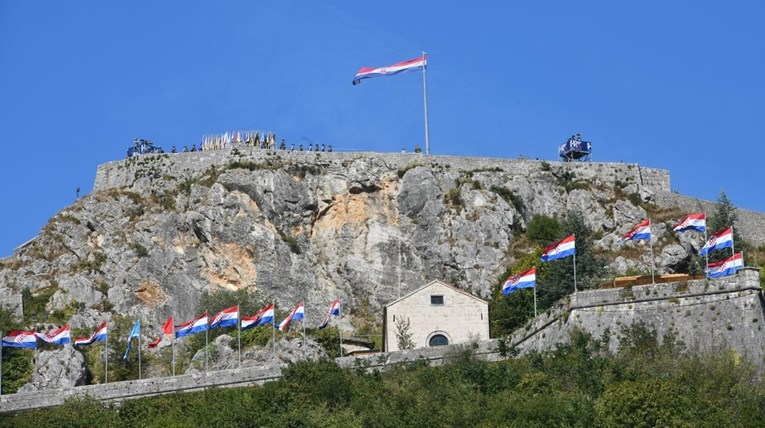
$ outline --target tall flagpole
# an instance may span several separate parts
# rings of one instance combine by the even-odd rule
[[[208,315],[208,321],[206,326],[205,335],[205,368],[206,372],[209,371],[208,356],[209,333],[209,310],[205,310]]]
[[[238,340],[238,360],[239,368],[241,368],[241,321],[240,306],[238,303],[237,308],[237,312]]]
[[[273,354],[274,362],[276,362],[276,332],[275,334],[276,329],[275,318],[276,320],[275,302],[273,302],[274,308],[274,313],[272,319],[272,327],[273,327],[272,331],[273,335],[272,334],[273,342]]]
[[[141,330],[140,317],[139,319],[139,324],[138,345],[138,350],[139,356],[138,354],[139,372],[139,380],[142,379],[141,355],[142,350],[141,349],[142,345],[141,338]]]
[[[426,79],[426,69],[427,63],[426,52],[422,51],[422,57],[424,62],[423,65],[423,85],[424,107],[424,116],[425,132],[425,136],[426,154],[430,155],[429,144],[429,136],[428,117],[427,102]]]
[[[342,331],[338,325],[339,338],[340,344],[340,357],[344,356],[343,355],[342,338]]]
[[[171,344],[172,348],[172,374],[174,377],[176,372],[175,351],[175,330],[174,321],[173,319],[172,338]]]
[[[303,316],[303,339],[304,359],[308,358],[307,357],[307,353],[306,346],[307,343],[306,338],[306,318],[305,303],[303,302],[304,309]]]
[[[108,330],[108,322],[107,324],[107,332],[105,340],[105,353],[104,357],[105,361],[105,383],[108,383],[108,339],[109,335]]]
[[[577,288],[576,266],[576,253],[574,252],[573,256],[574,282],[575,293],[578,291]]]
[[[652,246],[652,239],[651,241],[652,236],[653,235],[649,234],[649,246],[651,262],[651,268],[652,284],[656,285],[655,284],[655,279],[654,264],[654,260]],[[648,218],[648,219],[649,223],[649,227],[651,224],[650,218]]]
[[[534,287],[533,286],[533,290],[534,296],[533,294],[534,300],[534,313],[535,319],[537,316],[537,298],[536,287],[536,283]]]

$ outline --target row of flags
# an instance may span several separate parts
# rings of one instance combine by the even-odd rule
[[[33,349],[37,347],[37,338],[47,343],[62,346],[71,343],[70,327],[68,324],[49,333],[43,333],[31,331],[24,331],[16,330],[11,332],[6,336],[2,338],[2,347],[31,348]],[[74,346],[86,346],[96,342],[105,341],[107,336],[107,323],[104,322],[96,329],[92,335],[86,338],[76,338],[74,342]]]
[[[215,315],[210,320],[207,312],[201,316],[182,324],[174,325],[172,316],[167,319],[163,325],[160,337],[147,345],[150,349],[154,348],[167,336],[173,336],[179,338],[206,331],[209,329],[240,326],[241,331],[274,322],[274,304],[270,304],[251,317],[241,317],[241,324],[238,306],[225,309]],[[2,347],[29,348],[37,348],[37,340],[39,339],[47,343],[61,346],[71,343],[70,327],[68,324],[49,333],[14,330],[2,339]],[[107,340],[107,323],[103,322],[88,338],[75,338],[74,347],[86,346],[98,342],[103,342]],[[300,302],[282,322],[274,327],[281,331],[286,331],[292,321],[304,319],[305,314],[304,303]],[[328,314],[317,328],[322,329],[329,324],[331,317],[340,317],[340,300],[336,299],[331,305]],[[123,359],[127,359],[131,346],[132,339],[140,337],[140,321],[136,321],[127,339],[128,344]]]
[[[540,260],[546,262],[565,258],[571,256],[575,256],[576,251],[575,240],[575,235],[571,235],[544,248]],[[739,269],[743,267],[743,252],[735,253],[732,256],[720,262],[707,264],[707,278],[717,278],[732,275]],[[505,296],[522,288],[536,288],[536,266],[525,271],[508,277],[502,287],[502,291]],[[713,251],[728,248],[733,248],[733,226],[711,236],[699,252],[703,256]],[[706,232],[706,218],[704,213],[696,213],[688,215],[672,228],[676,232],[684,232],[690,230]],[[651,241],[651,223],[649,218],[638,224],[620,238],[619,242],[644,240]]]

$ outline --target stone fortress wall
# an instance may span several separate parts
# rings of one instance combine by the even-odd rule
[[[531,172],[540,170],[545,163],[555,167],[564,167],[575,174],[577,179],[589,180],[597,177],[601,182],[629,181],[637,183],[654,192],[670,192],[669,171],[665,170],[641,167],[636,164],[618,163],[548,162],[539,160],[467,157],[416,154],[360,152],[298,152],[278,151],[249,148],[241,148],[234,150],[226,150],[155,155],[153,154],[141,155],[136,158],[105,163],[98,167],[93,191],[96,192],[118,187],[129,186],[136,180],[135,172],[140,168],[139,161],[154,158],[161,164],[162,173],[176,177],[191,178],[202,174],[212,166],[222,166],[237,160],[259,163],[278,155],[284,162],[334,164],[339,166],[348,161],[359,159],[377,159],[390,166],[392,170],[401,169],[413,163],[420,163],[424,165],[435,163],[460,171],[500,168],[516,175],[528,176]]]

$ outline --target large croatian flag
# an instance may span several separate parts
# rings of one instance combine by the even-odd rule
[[[531,269],[510,277],[506,280],[502,288],[503,295],[508,295],[516,290],[524,288],[533,288],[536,284],[536,267],[532,267]]]
[[[210,325],[211,329],[215,328],[222,327],[236,326],[238,321],[239,315],[239,306],[234,306],[229,308],[225,309],[213,316]]]
[[[717,278],[735,274],[737,270],[743,267],[743,253],[740,252],[735,254],[735,255],[720,262],[714,263],[710,263],[707,272],[707,278]]]
[[[301,302],[281,323],[276,326],[277,329],[281,331],[285,331],[289,326],[290,323],[295,320],[304,319],[304,302]]]
[[[650,219],[648,219],[643,221],[637,225],[620,239],[619,241],[622,242],[629,240],[651,240],[651,228]]]
[[[323,329],[328,325],[330,320],[332,316],[336,317],[340,315],[340,299],[336,299],[331,305],[329,311],[324,319],[318,327],[319,329]]]
[[[544,262],[565,258],[575,254],[575,235],[570,235],[562,240],[550,245],[544,249],[540,260]]]
[[[683,232],[689,230],[695,230],[700,232],[704,232],[706,228],[706,224],[705,213],[692,213],[694,214],[689,214],[682,220],[674,226],[673,230],[676,232]]]
[[[353,85],[359,84],[361,80],[373,77],[393,75],[404,72],[421,70],[427,66],[427,57],[423,54],[421,57],[407,61],[394,64],[389,66],[376,68],[366,67],[362,67],[357,73],[353,81]]]
[[[37,333],[37,337],[46,342],[51,344],[60,345],[70,344],[70,325],[66,325],[48,334],[42,333]]]
[[[31,331],[27,331],[13,330],[6,336],[2,338],[2,347],[29,348],[37,348],[37,336],[35,332]]]
[[[204,314],[197,318],[182,324],[175,326],[175,334],[176,338],[180,338],[208,330],[208,312],[205,312]]]
[[[733,246],[733,229],[734,228],[730,227],[718,233],[711,236],[707,242],[700,251],[700,255],[704,256],[705,255],[712,251],[721,249],[725,248],[729,248]]]
[[[273,322],[274,318],[274,304],[270,304],[252,317],[242,317],[241,326],[241,330],[244,330]]]
[[[90,345],[93,343],[107,340],[107,322],[105,322],[100,325],[92,335],[88,338],[76,338],[74,342],[74,346],[83,346]]]

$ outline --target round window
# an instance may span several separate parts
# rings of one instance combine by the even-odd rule
[[[432,336],[429,341],[429,346],[431,347],[448,345],[448,340],[446,336],[439,334],[435,334],[437,335]]]

